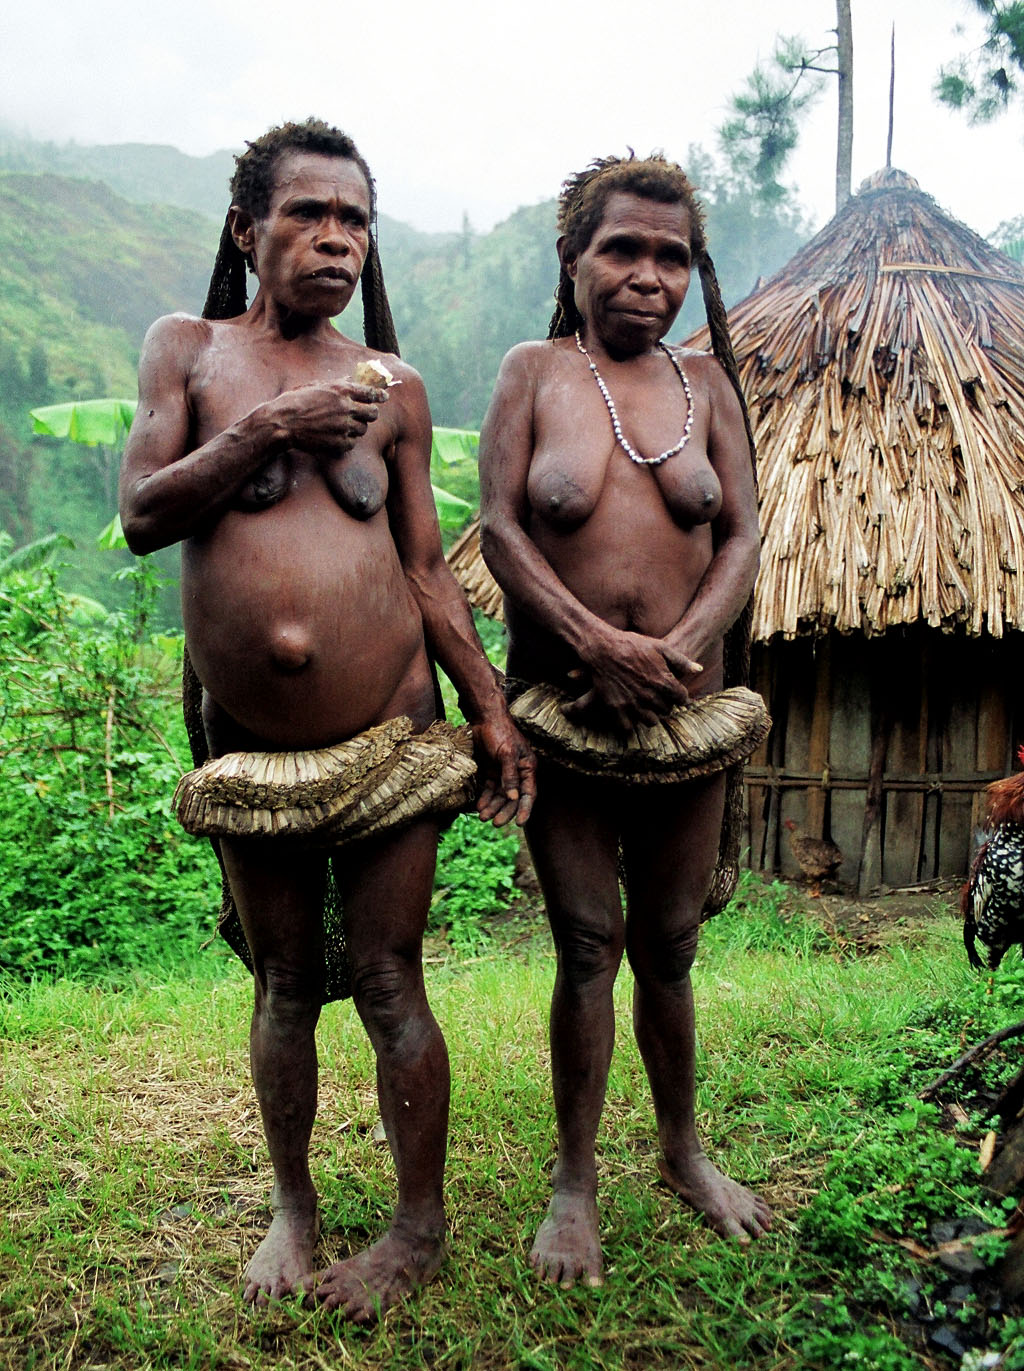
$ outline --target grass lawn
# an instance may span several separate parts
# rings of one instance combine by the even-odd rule
[[[861,957],[774,885],[709,924],[694,973],[701,1040],[699,1114],[708,1149],[733,1176],[761,1191],[775,1208],[775,1231],[747,1252],[705,1230],[658,1181],[650,1097],[630,1029],[630,977],[623,971],[617,985],[619,1032],[599,1145],[606,1282],[601,1290],[540,1287],[525,1259],[545,1202],[554,1141],[545,1024],[554,964],[542,929],[515,920],[485,955],[459,959],[434,942],[428,964],[430,998],[448,1039],[454,1077],[447,1188],[453,1251],[437,1282],[367,1332],[291,1303],[255,1315],[238,1301],[240,1271],[265,1225],[269,1170],[245,1055],[250,992],[242,969],[212,952],[189,973],[93,987],[65,980],[0,995],[0,1367],[25,1368],[490,1368],[557,1369],[862,1367],[885,1371],[961,1364],[922,1339],[945,1316],[936,1264],[907,1248],[932,1249],[932,1223],[976,1214],[998,1227],[1007,1211],[987,1201],[978,1183],[977,1144],[987,1128],[973,1109],[982,1074],[954,1084],[938,1106],[917,1104],[916,1092],[970,1044],[1017,1018],[1024,978],[1014,962],[991,986],[968,970],[955,917],[945,905]],[[320,1025],[322,1095],[312,1151],[324,1208],[323,1265],[380,1234],[394,1197],[390,1154],[375,1138],[373,1059],[350,1004],[328,1007]],[[1007,1310],[978,1319],[971,1295],[955,1318],[983,1328],[986,1348],[1003,1351],[1002,1371],[1024,1367],[1024,1325]],[[991,1060],[989,1085],[1015,1067],[1013,1042]],[[933,1324],[906,1323],[909,1305],[924,1301]],[[982,1366],[977,1344],[962,1367]]]

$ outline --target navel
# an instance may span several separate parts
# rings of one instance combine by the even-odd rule
[[[299,625],[284,625],[274,629],[270,644],[270,656],[272,664],[279,671],[289,674],[297,673],[309,666],[313,657],[313,645],[310,634]]]

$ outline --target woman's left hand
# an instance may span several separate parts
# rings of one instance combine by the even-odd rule
[[[476,807],[481,818],[500,828],[513,819],[520,825],[527,823],[536,795],[536,759],[529,744],[506,713],[504,718],[493,719],[473,725],[474,748],[482,783]]]

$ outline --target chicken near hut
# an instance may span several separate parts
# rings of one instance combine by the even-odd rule
[[[990,784],[987,788],[986,837],[977,853],[969,877],[961,891],[961,909],[964,919],[963,937],[971,966],[983,970],[984,963],[975,946],[976,939],[985,949],[989,969],[994,970],[1013,943],[1020,944],[1024,955],[1024,770]],[[1024,765],[1023,745],[1018,751],[1018,760]]]
[[[811,884],[810,896],[818,896],[821,892],[821,883],[825,880],[834,880],[844,857],[840,848],[829,839],[819,838],[804,834],[792,820],[785,820],[784,825],[789,832],[790,847],[802,872]]]

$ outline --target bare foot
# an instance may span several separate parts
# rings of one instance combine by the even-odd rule
[[[720,1172],[703,1152],[698,1152],[676,1167],[671,1167],[666,1158],[660,1158],[658,1163],[660,1175],[668,1187],[701,1214],[715,1231],[724,1237],[735,1237],[743,1244],[748,1244],[751,1238],[763,1236],[771,1229],[771,1211],[765,1201]]]
[[[603,1285],[603,1265],[596,1202],[590,1194],[572,1191],[555,1191],[550,1202],[548,1213],[538,1231],[529,1258],[531,1265],[543,1279],[558,1283],[564,1288],[571,1288],[577,1280],[584,1278],[589,1286]]]
[[[315,1205],[311,1208],[275,1208],[269,1231],[249,1262],[244,1274],[243,1300],[265,1306],[270,1300],[283,1298],[295,1289],[301,1278],[309,1274],[313,1265],[313,1256],[319,1228],[318,1212]]]
[[[306,1304],[319,1303],[330,1309],[338,1310],[355,1323],[371,1323],[407,1294],[431,1280],[442,1264],[447,1250],[444,1237],[406,1238],[391,1231],[371,1247],[300,1282],[306,1293]]]

